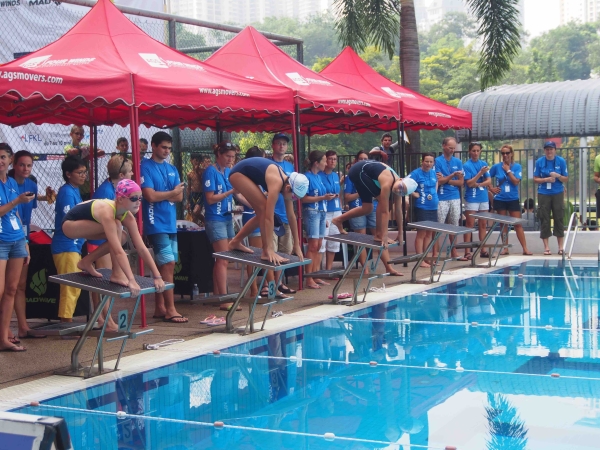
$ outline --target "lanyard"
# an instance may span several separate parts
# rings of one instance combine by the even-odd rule
[[[5,205],[6,204],[10,204],[8,203],[12,200],[9,199],[9,192],[7,192],[6,184],[7,183],[8,183],[8,175],[7,178],[6,183],[4,182],[3,183],[0,179],[0,185],[2,185],[2,190],[6,199]],[[10,210],[12,214],[12,211],[15,209],[13,208]]]

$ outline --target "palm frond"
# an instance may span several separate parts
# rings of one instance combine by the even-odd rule
[[[391,0],[371,0],[364,3],[366,18],[367,31],[373,44],[387,53],[390,59],[394,56],[396,44],[399,38],[399,24],[400,18],[398,12],[398,6],[397,1]]]
[[[490,434],[490,438],[487,443],[488,450],[525,450],[527,446],[527,436],[528,430],[518,414],[517,410],[508,400],[504,395],[487,393],[489,406],[485,407],[486,413],[486,418],[488,422],[488,430]]]
[[[481,76],[481,86],[482,90],[499,81],[510,69],[511,64],[520,49],[520,26],[517,5],[519,0],[465,0],[479,24],[478,34],[483,40],[481,55],[478,65],[478,71]]]
[[[343,46],[351,46],[355,51],[360,52],[364,50],[368,43],[368,34],[365,22],[364,0],[335,0],[333,6],[336,12],[336,17],[335,26],[338,32],[338,39]]]

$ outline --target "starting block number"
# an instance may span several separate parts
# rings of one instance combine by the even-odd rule
[[[128,310],[120,310],[118,314],[118,331],[127,331],[128,317]]]
[[[276,290],[275,283],[272,279],[268,284],[268,298],[269,300],[273,300],[275,297]]]

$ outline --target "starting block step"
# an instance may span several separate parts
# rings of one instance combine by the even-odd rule
[[[58,336],[68,335],[77,333],[83,331],[87,323],[75,322],[60,322],[44,326],[33,329],[29,331],[29,334],[35,336],[41,335]]]
[[[415,255],[410,255],[398,257],[390,260],[389,263],[392,264],[399,264],[412,262],[417,261],[424,255],[422,254],[413,254]]]
[[[345,269],[333,269],[331,270],[322,270],[314,272],[308,273],[304,273],[304,278],[312,278],[312,277],[332,279],[335,278],[339,278],[343,276]]]
[[[155,331],[152,329],[146,329],[138,332],[119,332],[121,331],[113,332],[104,332],[103,338],[108,342],[126,339],[127,338],[131,339],[135,339],[139,335],[149,333]],[[87,335],[89,337],[100,337],[101,329],[91,329]]]
[[[235,300],[240,293],[231,293],[224,295],[215,295],[204,297],[199,297],[195,299],[191,299],[187,300],[185,299],[180,301],[182,302],[194,304],[212,304],[210,303],[219,304],[225,302],[230,302]]]
[[[479,248],[481,244],[478,240],[477,242],[466,242],[455,244],[454,247],[456,249],[468,249]],[[486,244],[482,247],[485,248],[500,248],[504,249],[505,248],[511,248],[513,244],[502,244],[498,245],[490,244]]]

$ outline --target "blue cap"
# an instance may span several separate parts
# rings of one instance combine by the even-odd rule
[[[273,143],[277,140],[281,139],[285,139],[288,144],[290,140],[288,136],[284,133],[278,133],[273,136],[272,143]]]
[[[548,147],[550,147],[556,149],[556,143],[552,141],[546,141],[544,145],[544,149]]]

